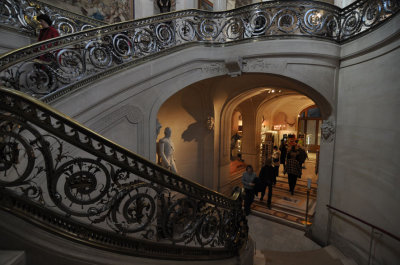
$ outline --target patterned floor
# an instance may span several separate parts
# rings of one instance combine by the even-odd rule
[[[295,190],[294,195],[290,195],[287,175],[284,175],[283,170],[283,166],[281,166],[277,183],[273,188],[271,209],[268,209],[265,201],[260,201],[257,197],[252,205],[253,214],[266,218],[273,219],[282,223],[286,223],[294,225],[300,228],[305,227],[307,196],[307,185],[308,179],[311,179],[311,189],[309,190],[308,217],[307,223],[311,224],[315,210],[317,193],[317,184],[318,176],[315,172],[315,158],[313,154],[309,154],[310,159],[306,161],[305,166],[306,167],[303,171],[302,177],[297,180],[297,184]],[[263,198],[266,199],[267,195]]]
[[[294,195],[291,195],[288,189],[288,185],[286,182],[278,180],[277,184],[273,190],[271,209],[268,209],[265,201],[267,194],[264,198],[264,201],[260,201],[257,197],[252,205],[253,214],[268,218],[268,215],[279,219],[283,223],[287,222],[299,226],[304,226],[305,224],[306,209],[307,197],[306,193],[307,187],[300,183],[296,186]],[[316,199],[316,188],[311,188],[309,199],[308,223],[310,224],[315,211]]]

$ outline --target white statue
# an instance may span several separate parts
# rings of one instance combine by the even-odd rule
[[[174,158],[174,148],[173,144],[170,139],[171,135],[171,129],[167,126],[164,131],[165,137],[159,140],[159,154],[161,158],[161,162],[164,167],[175,173],[177,173],[177,171]]]

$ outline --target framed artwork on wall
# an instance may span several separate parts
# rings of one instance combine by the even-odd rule
[[[199,9],[207,11],[213,11],[213,3],[208,0],[198,0],[198,9]]]
[[[115,23],[134,19],[134,0],[69,0],[46,0],[42,1],[52,5],[75,13],[86,16],[109,23]]]

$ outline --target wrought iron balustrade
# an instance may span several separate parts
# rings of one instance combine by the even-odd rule
[[[41,13],[47,14],[52,19],[54,27],[58,30],[61,35],[69,34],[81,31],[87,29],[101,26],[108,24],[101,21],[64,10],[40,1],[32,0],[2,0],[0,4],[0,24],[12,28],[29,35],[33,36],[37,30],[39,25],[35,18]]]
[[[0,80],[4,86],[23,91],[48,102],[70,91],[129,67],[139,62],[170,52],[192,45],[200,45],[206,43],[213,45],[218,45],[256,39],[306,37],[341,43],[349,40],[371,30],[397,13],[400,8],[400,0],[361,0],[343,9],[325,3],[310,1],[283,1],[265,2],[223,12],[209,12],[197,10],[187,10],[163,14],[157,16],[95,28],[38,43],[10,53],[0,57]],[[45,61],[34,59],[44,54],[48,57]]]
[[[230,198],[181,177],[143,158],[104,138],[44,104],[18,91],[0,88],[0,170],[0,208],[8,211],[53,232],[84,243],[105,249],[134,255],[163,258],[186,259],[205,259],[226,258],[236,255],[241,247],[247,240],[248,228],[242,208],[242,202],[239,190]]]

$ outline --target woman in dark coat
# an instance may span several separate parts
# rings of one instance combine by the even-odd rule
[[[296,158],[297,154],[294,147],[293,147],[291,151],[289,152],[286,164],[286,170],[288,174],[289,190],[292,196],[294,194],[295,186],[296,186],[297,178],[301,177],[301,172],[302,170],[300,164]]]
[[[49,16],[45,14],[39,14],[41,15],[37,16],[37,20],[40,22],[42,29],[41,29],[39,34],[38,41],[42,41],[46,40],[60,36],[59,32],[55,28],[51,26],[52,22]],[[43,61],[51,61],[52,57],[50,54],[43,54],[45,55],[40,55],[38,59],[42,60]],[[42,50],[47,49],[44,45],[39,48]],[[49,44],[48,47],[52,47]]]

